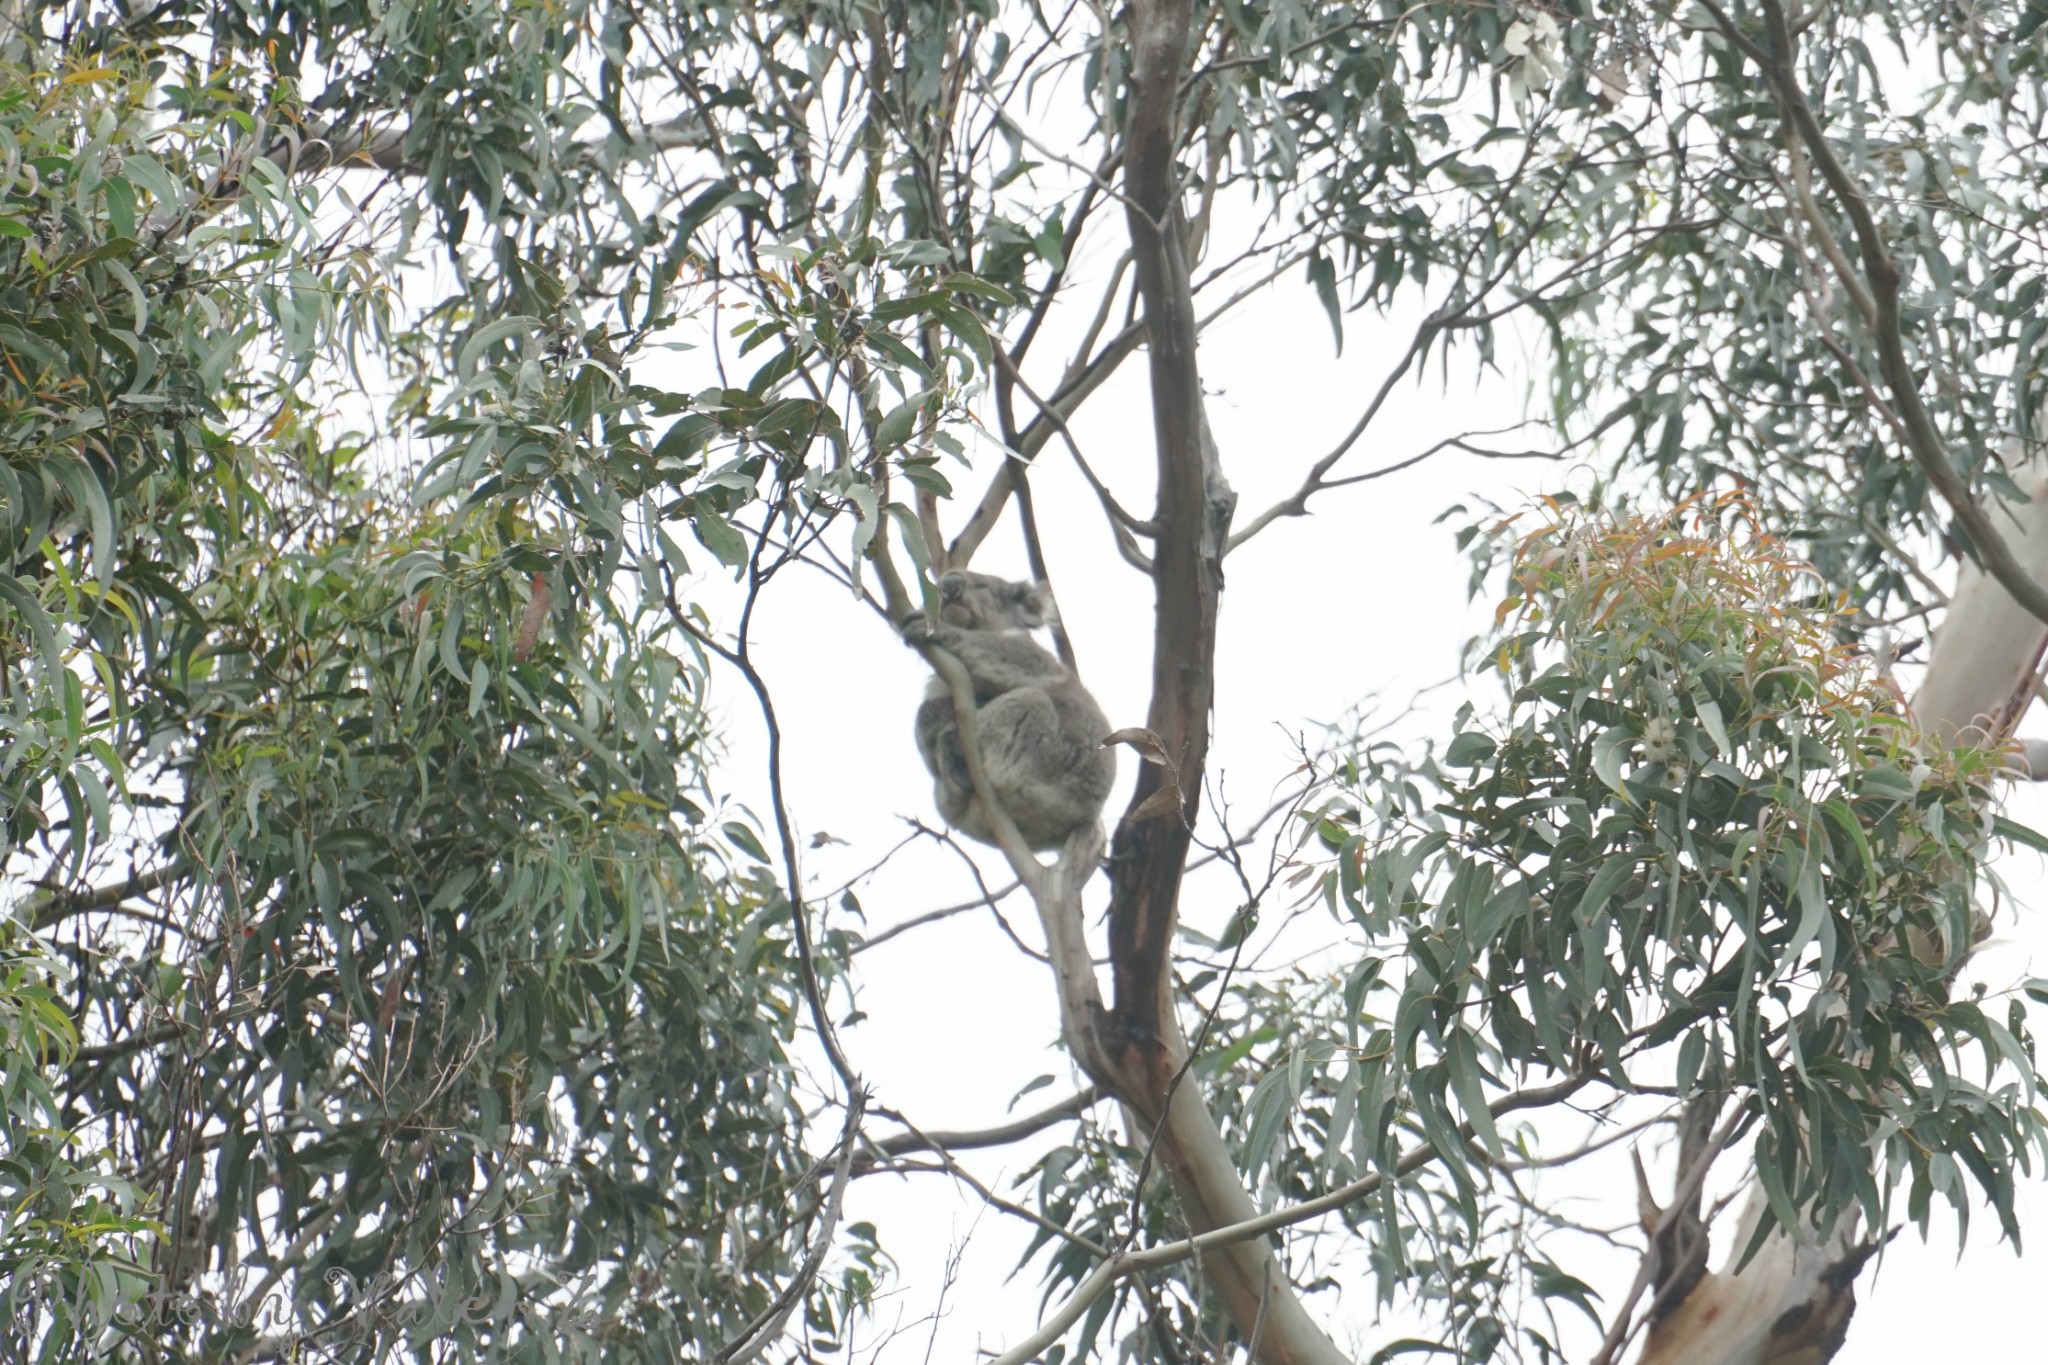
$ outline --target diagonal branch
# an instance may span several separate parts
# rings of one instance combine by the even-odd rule
[[[763,1312],[746,1325],[729,1343],[711,1354],[712,1365],[746,1365],[775,1343],[821,1271],[841,1215],[845,1194],[850,1183],[862,1116],[869,1097],[857,1087],[849,1096],[830,1193],[826,1199],[807,1254],[798,1272]]]
[[[1116,548],[1126,561],[1149,576],[1153,564],[1137,544],[1133,532],[1156,536],[1156,529],[1151,523],[1139,519],[1124,509],[1090,466],[1059,409],[1049,404],[1026,382],[1005,353],[998,349],[995,353],[998,366],[1010,381],[1037,406],[1045,419],[1051,422],[1062,438],[1084,478],[1096,495],[1108,520]],[[1016,478],[1021,491],[1024,485],[1020,475]]]
[[[1902,272],[1890,254],[1867,197],[1835,155],[1792,69],[1794,39],[1780,0],[1762,0],[1770,47],[1764,48],[1742,33],[1716,0],[1700,0],[1726,39],[1760,67],[1781,118],[1795,133],[1854,228],[1862,264],[1861,281],[1850,271],[1843,284],[1862,305],[1858,290],[1866,291],[1873,319],[1870,329],[1887,389],[1910,455],[1954,516],[1984,568],[2032,615],[2048,623],[2048,589],[2028,575],[1954,466],[1921,396],[1904,348],[1900,303]]]

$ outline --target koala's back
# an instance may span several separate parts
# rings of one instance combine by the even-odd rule
[[[973,630],[943,633],[940,638],[967,669],[974,682],[977,702],[984,704],[1003,693],[1020,688],[1056,689],[1075,684],[1068,669],[1059,659],[1027,635],[1008,631]],[[934,680],[935,685],[944,691],[944,685]]]
[[[943,575],[939,581],[940,621],[959,629],[977,631],[1026,632],[1051,622],[1055,614],[1043,584],[1007,580],[994,575],[958,570]]]

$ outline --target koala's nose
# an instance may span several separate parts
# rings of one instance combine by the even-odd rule
[[[940,578],[938,585],[941,598],[948,602],[958,601],[964,594],[965,583],[964,576],[956,571],[947,573]]]

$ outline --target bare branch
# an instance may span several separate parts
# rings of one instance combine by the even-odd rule
[[[1132,262],[1131,254],[1127,249],[1118,258],[1100,298],[1097,309],[1075,350],[1074,358],[1069,364],[1062,381],[1063,385],[1085,369],[1113,309],[1122,284]]]
[[[1137,518],[1124,509],[1095,474],[1083,455],[1064,417],[1057,408],[1049,404],[1026,382],[1006,355],[998,349],[995,353],[999,368],[1003,369],[1008,379],[1029,398],[1062,437],[1081,473],[1095,493],[1108,519],[1116,547],[1124,559],[1149,576],[1153,565],[1137,544],[1132,532],[1148,535],[1157,534],[1152,524]],[[1025,486],[1020,474],[1018,478],[1020,490]]]
[[[1101,350],[1084,362],[1070,368],[1049,401],[1063,413],[1070,415],[1096,390],[1110,378],[1123,361],[1136,351],[1146,338],[1146,328],[1142,322],[1133,322],[1120,330]],[[1054,428],[1042,416],[1025,425],[1017,444],[1017,452],[1027,458],[1035,455],[1051,437]]]
[[[738,669],[753,694],[767,733],[769,787],[787,891],[800,980],[811,1020],[828,1059],[846,1087],[849,1106],[864,1089],[843,1050],[829,1017],[817,968],[801,872],[783,779],[782,732],[771,692],[751,658],[748,628],[762,583],[761,561],[773,518],[767,520],[748,560],[749,588],[735,647],[721,644],[692,619],[677,597],[673,569],[663,562],[663,601],[674,625]]]
[[[1087,1111],[1104,1097],[1099,1087],[1090,1085],[1064,1100],[1009,1123],[982,1130],[954,1131],[938,1130],[924,1131],[913,1128],[907,1133],[893,1135],[873,1142],[874,1149],[883,1156],[899,1156],[921,1151],[954,1151],[1008,1145]]]
[[[1421,452],[1386,466],[1359,474],[1335,478],[1320,477],[1313,472],[1293,496],[1265,510],[1230,538],[1228,549],[1234,550],[1278,518],[1306,515],[1308,498],[1317,492],[1378,479],[1413,467],[1448,449],[1460,450],[1483,458],[1509,460],[1561,460],[1574,448],[1593,439],[1619,417],[1614,417],[1593,432],[1554,451],[1497,451],[1473,445],[1469,440],[1474,437],[1504,434],[1528,423],[1505,428],[1469,432],[1442,440]],[[1327,471],[1328,464],[1319,461],[1319,466]]]
[[[987,536],[992,531],[1012,493],[1014,476],[1011,459],[1006,458],[991,479],[979,503],[966,524],[946,550],[945,567],[964,569]]]
[[[998,896],[991,892],[982,875],[980,866],[973,857],[949,831],[927,827],[920,821],[912,821],[919,833],[934,840],[953,852],[966,868],[981,893],[981,898],[977,905],[986,905],[1004,934],[1023,955],[1041,963],[1048,962],[1046,955],[1035,950],[1025,943],[1003,915],[997,904]],[[1012,883],[1013,887],[1022,883]]]
[[[18,912],[34,930],[46,929],[68,918],[114,907],[129,899],[146,894],[192,874],[191,865],[178,860],[107,886],[73,891],[45,887],[26,897]]]
[[[1037,393],[1005,354],[996,352],[997,365],[1051,423],[1068,447],[1076,463],[1114,523],[1138,534],[1152,537],[1158,534],[1155,524],[1136,516],[1125,509],[1094,473],[1083,455],[1063,413]]]
[[[850,950],[856,955],[878,946],[912,930],[985,906],[993,908],[996,902],[1010,895],[1022,886],[1021,881],[1013,881],[1000,890],[991,892],[985,889],[982,895],[973,900],[938,908],[915,916],[862,941]]]
[[[1795,131],[1787,127],[1786,143],[1791,172],[1792,196],[1809,225],[1815,241],[1832,268],[1866,327],[1874,328],[1877,324],[1876,308],[1866,285],[1854,272],[1812,194],[1808,164]]]

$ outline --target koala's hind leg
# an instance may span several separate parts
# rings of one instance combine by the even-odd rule
[[[978,719],[984,764],[993,793],[1034,850],[1056,847],[1073,829],[1096,818],[1113,780],[1114,757],[1100,747],[1098,735],[1083,736],[1051,695],[1039,688],[1027,687],[1008,691],[981,708]]]
[[[935,780],[935,802],[947,823],[985,841],[989,838],[976,811],[970,813],[974,797],[971,778],[962,750],[951,692],[939,692],[928,695],[919,707],[916,722],[916,740],[923,759]]]

